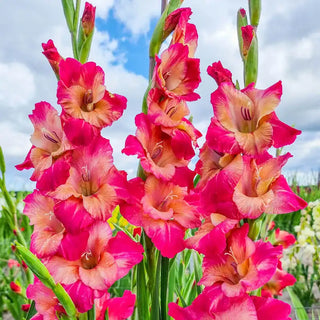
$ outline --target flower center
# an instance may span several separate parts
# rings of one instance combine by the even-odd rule
[[[86,91],[83,97],[83,104],[81,108],[83,111],[88,112],[93,111],[94,109],[93,97],[93,93],[91,89],[90,89]]]
[[[94,193],[92,189],[91,178],[90,171],[89,171],[87,166],[83,166],[81,169],[81,176],[82,180],[80,184],[81,188],[81,192],[84,196],[88,196],[93,194]]]
[[[97,257],[94,256],[90,250],[89,251],[82,254],[81,257],[81,266],[85,269],[92,269],[97,266],[98,262],[98,261]]]
[[[252,120],[252,116],[251,116],[249,108],[243,107],[245,106],[241,106],[241,114],[244,120],[248,121]]]

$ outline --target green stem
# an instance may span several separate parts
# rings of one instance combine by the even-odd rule
[[[155,280],[152,292],[153,292],[152,296],[151,313],[150,311],[151,319],[154,320],[160,320],[160,312],[159,308],[160,306],[159,299],[160,283],[161,263],[161,256],[160,252],[159,252],[157,264]]]
[[[163,257],[159,252],[159,260],[161,256],[161,290],[160,294],[161,314],[161,320],[166,320],[168,316],[167,314],[168,312],[167,308],[168,302],[167,298],[168,288],[169,268],[169,259],[165,257]]]
[[[79,60],[79,55],[77,45],[77,34],[79,18],[79,14],[81,2],[81,0],[77,0],[76,3],[76,8],[74,17],[73,28],[71,35],[72,39],[72,43],[73,53],[75,59]]]
[[[95,306],[93,303],[93,307],[87,312],[88,318],[88,320],[96,320],[96,313]]]

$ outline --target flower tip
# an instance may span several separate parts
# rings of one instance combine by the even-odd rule
[[[243,8],[241,8],[240,7],[239,12],[243,18],[246,16],[246,10]]]

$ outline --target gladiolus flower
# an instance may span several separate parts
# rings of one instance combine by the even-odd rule
[[[112,238],[112,231],[106,223],[98,222],[93,225],[89,231],[89,236],[88,240],[75,238],[70,244],[69,251],[74,250],[72,247],[77,243],[77,246],[81,246],[85,248],[72,260],[67,260],[68,256],[67,249],[62,257],[58,256],[54,256],[48,260],[47,266],[56,281],[68,286],[75,284],[79,289],[83,285],[95,296],[103,294],[114,282],[127,274],[131,268],[142,260],[143,256],[143,248],[140,244],[133,241],[121,231],[116,236]],[[83,299],[87,299],[85,295],[77,297],[77,304],[81,305]],[[67,292],[71,289],[67,287]]]
[[[288,286],[293,286],[296,281],[295,277],[292,275],[279,268],[278,267],[275,273],[269,281],[262,287],[262,291],[261,293],[263,297],[272,297],[276,295],[282,295],[282,290]]]
[[[46,43],[42,43],[42,47],[44,51],[42,52],[48,60],[51,66],[57,77],[59,77],[59,64],[61,60],[63,60],[62,56],[60,55],[55,46],[52,40],[51,39]]]
[[[45,170],[49,168],[52,164],[68,150],[72,149],[72,148],[65,135],[62,128],[61,121],[55,108],[53,108],[48,102],[41,102],[36,104],[32,114],[29,117],[34,126],[34,132],[31,137],[31,142],[33,146],[29,152],[23,164],[15,166],[19,170],[28,169],[34,167],[35,170],[30,180],[37,180]]]
[[[126,203],[120,204],[122,213],[129,222],[135,225],[142,226],[147,235],[149,236],[154,244],[160,251],[163,256],[170,258],[185,248],[184,235],[186,229],[200,226],[199,215],[195,206],[193,196],[188,194],[188,187],[182,187],[171,182],[157,180],[154,176],[149,175],[145,183],[139,178],[129,181],[129,192],[132,198]]]
[[[109,298],[110,294],[106,294],[101,298],[95,300],[96,312],[96,320],[105,320],[105,313],[108,313],[108,320],[123,320],[128,318],[132,315],[134,308],[136,296],[126,289],[122,297]]]
[[[189,52],[188,47],[183,45],[180,43],[176,43],[163,52],[160,59],[156,56],[156,64],[153,79],[154,85],[160,88],[170,97],[176,97],[184,100],[191,101],[199,99],[201,97],[193,91],[198,87],[200,82],[199,59],[189,58],[188,53]]]
[[[138,114],[135,119],[136,125],[137,127],[136,136],[129,135],[126,140],[125,148],[121,151],[127,155],[132,155],[137,154],[141,161],[141,165],[146,172],[154,174],[158,178],[166,180],[170,180],[175,173],[175,167],[184,167],[188,165],[189,161],[183,157],[179,158],[176,153],[180,153],[172,149],[172,137],[162,131],[160,127],[152,124],[148,116],[144,114]],[[184,141],[181,143],[176,143],[183,152],[185,149]],[[189,139],[188,143],[190,143]]]
[[[64,111],[67,115],[77,119],[81,119],[100,129],[107,126],[111,126],[112,122],[120,118],[126,106],[126,98],[122,96],[110,93],[105,89],[104,80],[104,73],[102,69],[93,62],[88,62],[83,65],[75,59],[69,58],[60,62],[60,79],[57,92],[58,102],[62,107]]]
[[[224,82],[219,87],[211,96],[211,102],[213,106],[215,117],[212,121],[207,134],[208,145],[213,149],[220,152],[236,154],[242,153],[252,156],[262,155],[266,150],[272,146],[279,147],[292,143],[301,131],[291,128],[278,120],[273,111],[279,103],[282,92],[281,81],[265,90],[255,89],[252,84],[240,91],[235,88],[232,83]]]
[[[285,249],[289,247],[295,243],[296,241],[296,240],[293,234],[290,234],[289,232],[282,230],[281,231],[278,227],[275,232],[275,242],[272,244],[275,245],[283,245],[281,246]]]
[[[203,292],[196,298],[190,306],[183,308],[174,303],[169,303],[169,315],[176,320],[196,320],[200,319],[211,320],[223,320],[227,319],[250,320],[266,320],[270,319],[275,320],[290,320],[289,316],[291,311],[290,305],[278,300],[269,298],[270,299],[252,296],[246,294],[236,297],[225,297],[219,285],[209,288],[205,288]]]
[[[233,200],[243,218],[244,217],[254,219],[258,217],[264,212],[272,214],[281,214],[295,211],[304,208],[307,204],[304,200],[294,194],[288,185],[285,179],[281,174],[281,169],[287,161],[291,154],[287,153],[288,154],[274,158],[269,159],[260,163],[254,159],[248,157],[244,157],[244,169],[243,174],[236,187],[233,196]]]
[[[247,236],[249,228],[248,224],[244,224],[241,228],[232,230],[227,239],[227,246],[223,254],[212,254],[204,258],[203,265],[203,276],[199,283],[207,286],[211,286],[215,284],[221,284],[221,289],[226,296],[231,297],[238,296],[246,292],[252,291],[259,288],[269,280],[276,271],[279,256],[282,252],[282,247],[273,247],[271,243],[266,243],[261,240],[254,242]]]
[[[232,84],[232,73],[227,69],[223,68],[223,67],[220,61],[213,63],[212,65],[207,68],[207,72],[216,82],[218,86],[222,83],[225,82],[231,82]]]
[[[172,36],[171,45],[176,43],[180,43],[188,46],[189,50],[189,57],[194,57],[194,54],[197,47],[198,39],[198,35],[197,30],[194,24],[187,23],[192,13],[191,8],[179,8],[169,15],[166,20],[166,25],[171,19],[171,15],[179,15],[179,19],[176,25]]]
[[[34,226],[34,231],[31,237],[31,250],[39,257],[43,257],[54,254],[57,252],[63,238],[65,229],[63,225],[57,218],[54,213],[54,207],[55,203],[53,199],[42,195],[39,191],[35,191],[25,198],[25,203],[24,214],[28,216],[30,220],[30,224]]]
[[[36,278],[35,279],[34,284],[29,285],[26,292],[28,298],[35,301],[35,306],[38,314],[30,319],[35,320],[54,320],[58,319],[57,315],[58,316],[66,313],[64,309],[59,302],[53,291],[45,286]]]
[[[97,137],[90,145],[78,148],[73,151],[70,163],[71,166],[69,171],[63,174],[69,175],[63,179],[66,182],[57,187],[55,190],[48,193],[59,200],[65,200],[71,197],[81,199],[83,207],[94,219],[107,220],[112,214],[112,212],[119,202],[118,193],[124,188],[125,176],[123,172],[119,172],[113,165],[112,150],[108,139]],[[53,171],[50,175],[48,174],[45,181],[42,181],[41,185],[46,184],[46,181],[52,180],[52,176],[60,174]]]
[[[165,95],[159,88],[154,88],[149,91],[148,98],[148,115],[154,124],[166,127],[177,127],[185,116],[189,115],[189,110],[187,106],[185,101],[177,98],[170,98]]]

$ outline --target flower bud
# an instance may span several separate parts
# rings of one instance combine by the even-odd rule
[[[85,36],[87,37],[93,32],[95,23],[95,13],[96,7],[93,7],[90,3],[86,2],[85,4],[85,8],[81,20],[82,29]]]
[[[243,57],[243,43],[242,32],[241,28],[248,25],[248,21],[245,9],[242,8],[238,10],[237,17],[237,29],[239,48],[240,52],[242,59]]]
[[[7,265],[8,263],[8,266],[10,269],[14,267],[20,267],[20,263],[17,261],[13,259],[9,259]]]
[[[52,40],[51,39],[46,43],[42,43],[42,47],[44,51],[42,53],[45,55],[49,62],[58,79],[59,79],[59,64],[61,60],[63,60],[62,56],[59,54]]]
[[[232,82],[232,74],[229,70],[224,68],[221,63],[220,61],[213,63],[212,65],[207,68],[207,71],[210,76],[213,77],[216,82],[218,86],[222,83],[225,82]]]
[[[16,293],[19,294],[21,294],[22,291],[20,286],[14,282],[11,282],[10,285],[11,290]]]
[[[18,252],[21,257],[25,262],[30,269],[39,279],[44,285],[53,290],[55,287],[55,282],[54,280],[47,269],[37,257],[33,254],[25,247],[17,243],[16,244],[16,248]]]
[[[255,32],[253,26],[249,25],[242,27],[241,28],[243,44],[242,53],[243,51],[243,56],[246,58],[251,45],[253,39],[255,35]]]
[[[31,306],[30,304],[22,304],[21,306],[21,310],[25,312],[28,312]]]

